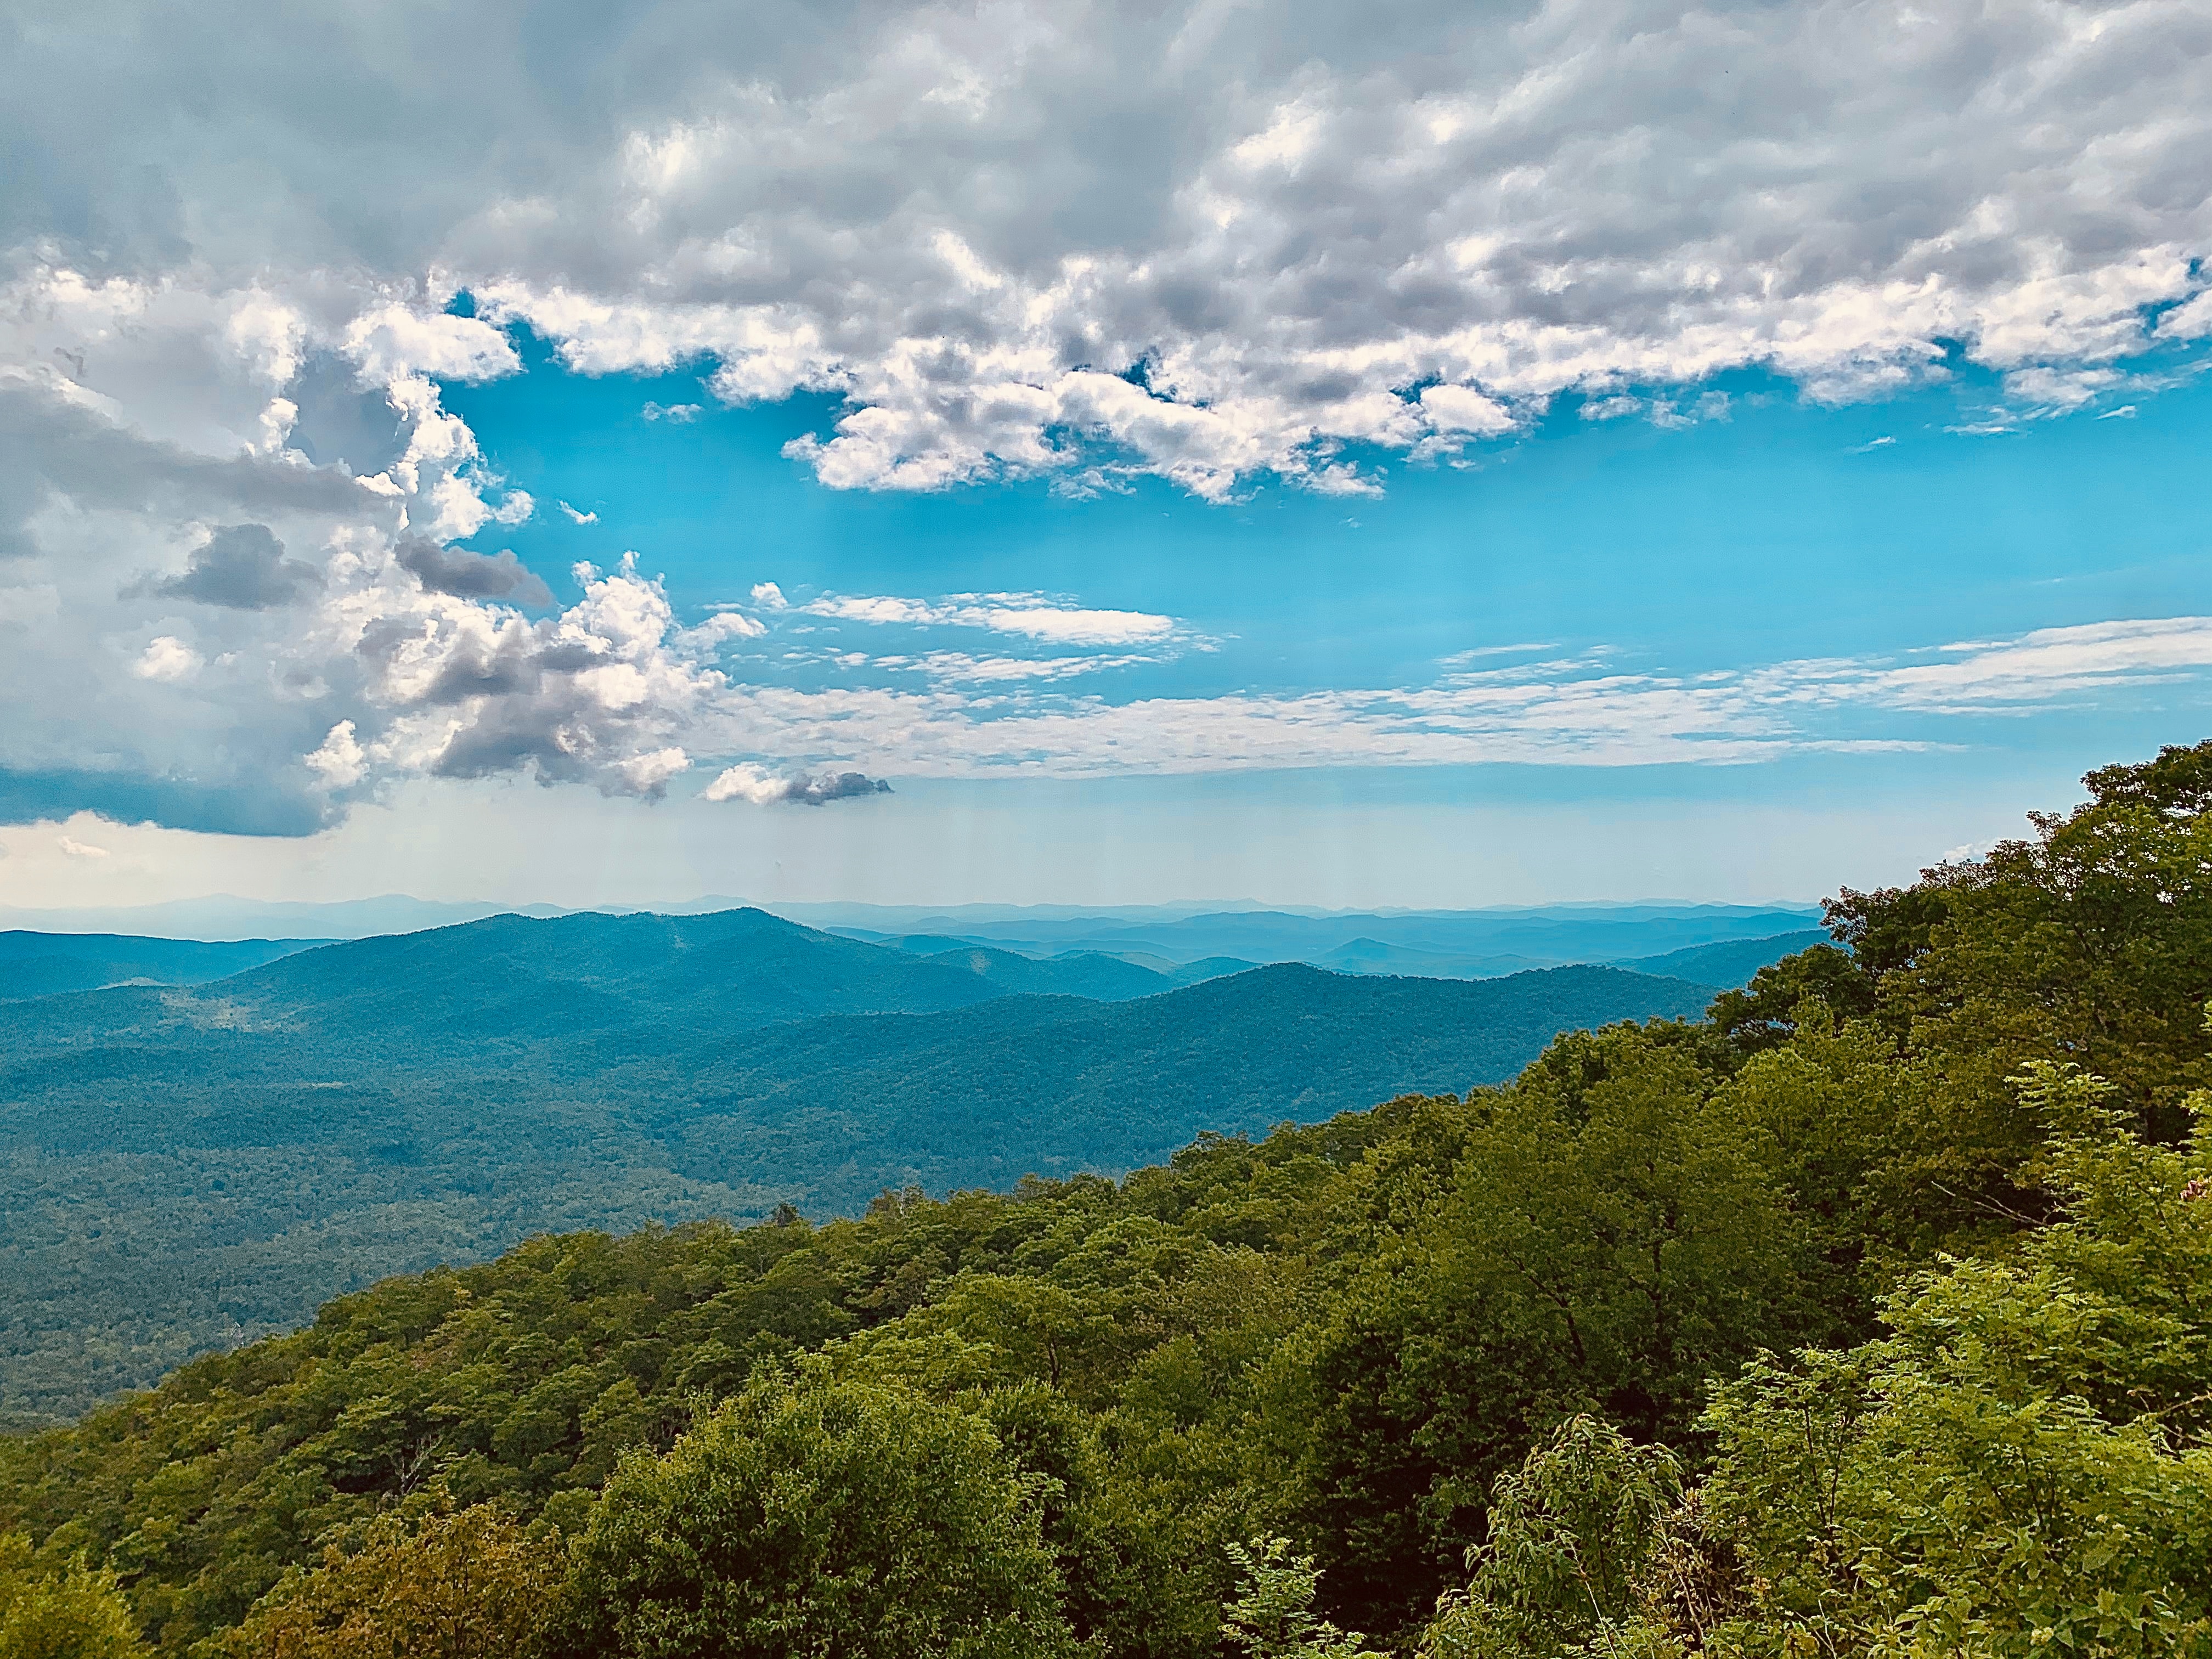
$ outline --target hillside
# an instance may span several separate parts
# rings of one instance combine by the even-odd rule
[[[1425,1091],[1253,1140],[1206,1133],[1152,1167],[951,1196],[888,1191],[850,1218],[539,1237],[487,1263],[394,1279],[325,1305],[309,1327],[202,1359],[70,1427],[0,1442],[0,1606],[89,1608],[122,1635],[98,1649],[0,1644],[51,1654],[184,1659],[455,1652],[603,1659],[805,1651],[1219,1659],[1224,1626],[1316,1638],[1241,1644],[1251,1654],[1585,1655],[2196,1654],[2212,1629],[2212,745],[2090,775],[2093,804],[1910,890],[1842,894],[1830,910],[1840,945],[1763,969],[1706,1018],[1564,1035],[1501,1087],[1438,1086],[1581,1005],[1676,994],[1662,981],[1595,969],[1468,984],[1352,978],[1281,966],[1130,1002],[1010,997],[928,1014],[829,1015],[605,1074],[638,1136],[730,1126],[708,1164],[795,1121],[850,1161],[878,1131],[929,1157],[1006,1136],[1041,1146],[1076,1122],[1154,1133],[1178,1079],[1226,1115],[1408,1078]],[[914,1606],[958,1620],[981,1594],[1026,1596],[1024,1626],[994,1646],[906,1638]],[[838,1059],[854,1067],[854,1098],[817,1092]],[[296,1188],[315,1183],[304,1144],[283,1156]],[[1313,1617],[1378,1634],[1338,1643]]]
[[[0,933],[0,1002],[135,982],[181,985],[204,982],[232,975],[324,943],[314,939],[252,939],[215,942],[95,933],[56,933],[12,930]]]
[[[324,946],[197,989],[132,988],[47,998],[0,1008],[0,1272],[16,1292],[0,1316],[0,1410],[52,1415],[155,1376],[187,1354],[292,1326],[328,1296],[396,1272],[484,1257],[535,1231],[764,1213],[786,1200],[813,1216],[853,1212],[884,1186],[1007,1184],[1024,1174],[1132,1168],[1210,1128],[1234,1133],[1369,1104],[1410,1087],[1456,1089],[1509,1076],[1560,1029],[1699,1011],[1702,988],[1606,969],[1477,983],[1344,978],[1297,967],[1260,970],[1135,1000],[1006,994],[1009,971],[1036,985],[1127,989],[1128,963],[918,957],[743,911],[704,917],[501,917],[430,933]]]
[[[1770,938],[1722,941],[1625,961],[1616,965],[1638,972],[1677,978],[1719,988],[1734,988],[1747,983],[1759,969],[1811,947],[1831,942],[1826,929],[1793,931]]]

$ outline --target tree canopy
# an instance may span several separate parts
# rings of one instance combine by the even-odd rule
[[[860,1219],[541,1237],[483,1266],[395,1279],[329,1304],[311,1327],[201,1360],[70,1426],[0,1444],[0,1619],[70,1633],[14,1652],[195,1656],[568,1655],[1323,1656],[2212,1654],[2212,744],[2091,774],[2086,805],[1909,888],[1838,896],[1832,943],[1782,963],[1698,1021],[1656,1020],[1562,1035],[1513,1081],[1462,1095],[1410,1096],[1255,1140],[1208,1135],[1127,1179],[1028,1180],[1009,1193],[885,1191]]]

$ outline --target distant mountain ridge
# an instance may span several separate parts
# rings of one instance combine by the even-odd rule
[[[221,978],[327,942],[320,939],[256,939],[211,942],[110,934],[54,934],[15,930],[0,932],[0,1002],[139,981],[188,985]]]
[[[1003,1185],[1024,1174],[1121,1170],[1164,1155],[1202,1130],[1255,1131],[1417,1090],[1455,1091],[1510,1076],[1561,1029],[1701,1012],[1707,988],[1610,968],[1572,968],[1476,981],[1342,975],[1296,964],[1256,969],[1141,997],[1121,994],[1161,976],[1109,957],[1036,960],[969,946],[930,957],[823,933],[752,910],[698,917],[507,917],[298,952],[210,984],[77,992],[0,1006],[0,1275],[13,1294],[0,1327],[0,1409],[55,1413],[158,1374],[190,1352],[286,1326],[333,1293],[394,1272],[486,1255],[536,1231],[763,1213],[783,1199],[817,1216],[856,1209],[884,1185]]]

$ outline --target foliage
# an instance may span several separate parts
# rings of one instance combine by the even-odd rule
[[[1638,1444],[1609,1424],[1579,1414],[1563,1424],[1516,1469],[1499,1477],[1490,1509],[1488,1539],[1470,1554],[1472,1585],[1445,1596],[1421,1644],[1423,1659],[1496,1659],[1615,1647],[1622,1626],[1635,1616],[1658,1543],[1661,1521],[1685,1501],[1682,1462],[1664,1447]]]
[[[2105,1085],[2074,1070],[2044,1064],[2018,1079],[2032,1104],[2064,1128],[2051,1140],[2049,1179],[2066,1212],[2002,1258],[1954,1260],[1915,1276],[1887,1300],[1887,1337],[1847,1350],[1807,1350],[1793,1364],[1764,1355],[1720,1389],[1705,1419],[1718,1452],[1700,1487],[1684,1494],[1673,1460],[1601,1427],[1574,1425],[1500,1487],[1473,1584],[1443,1603],[1423,1645],[1432,1656],[1701,1651],[1726,1656],[2212,1654],[2212,1133],[2201,1120],[2185,1152],[2148,1146],[2097,1101]]]
[[[1504,1085],[1414,1097],[1250,1140],[1206,1133],[1158,1166],[930,1198],[917,1180],[886,1188],[859,1218],[536,1237],[485,1265],[392,1279],[329,1303],[312,1326],[185,1364],[155,1390],[0,1449],[0,1524],[22,1534],[9,1570],[118,1604],[165,1655],[277,1651],[280,1641],[401,1641],[438,1610],[559,1609],[552,1653],[1079,1651],[1133,1659],[1358,1653],[1352,1625],[1439,1659],[1480,1656],[2212,1654],[2212,1134],[2203,1125],[2212,969],[2211,744],[2092,775],[2089,804],[1980,860],[1832,905],[1836,944],[1793,958],[1709,1018],[1568,1031]],[[1233,1032],[1216,1052],[1270,1079],[1403,1028],[1346,1016]],[[994,1082],[1030,1123],[1091,1108],[1044,1068]],[[988,1054],[921,1073],[900,1086],[954,1102]],[[654,1073],[659,1121],[683,1135],[701,1097]],[[1214,1019],[1251,1007],[1231,980],[1207,988]],[[822,1127],[796,1108],[761,1157]],[[523,1656],[547,1633],[518,1625],[498,1639]],[[1097,1058],[1066,1018],[1066,1067]]]
[[[0,1654],[9,1659],[139,1659],[145,1652],[128,1604],[113,1574],[73,1560],[58,1568],[40,1568],[28,1540],[19,1534],[0,1534]]]
[[[758,1378],[661,1457],[632,1456],[611,1480],[576,1553],[577,1650],[647,1659],[775,1659],[792,1653],[834,1653],[856,1659],[1029,1659],[1067,1649],[1052,1559],[1039,1540],[1038,1484],[1019,1478],[982,1418],[902,1387],[833,1379],[819,1365]]]
[[[380,1517],[350,1553],[333,1545],[312,1571],[292,1570],[254,1608],[242,1624],[211,1645],[216,1654],[240,1659],[382,1659],[401,1653],[411,1659],[538,1659],[565,1574],[558,1533],[528,1534],[492,1505],[480,1505],[450,1515],[426,1515],[412,1529],[397,1516]]]
[[[1562,1030],[1626,1018],[1695,1013],[1705,994],[1691,985],[1602,968],[1565,969],[1478,982],[1355,977],[1285,964],[1131,1002],[1000,994],[967,970],[756,917],[662,919],[579,916],[543,925],[514,918],[307,952],[198,991],[134,987],[0,1006],[0,1275],[15,1294],[0,1330],[0,1413],[55,1422],[194,1358],[298,1327],[322,1303],[392,1274],[488,1258],[538,1232],[631,1231],[659,1219],[769,1217],[782,1201],[816,1217],[858,1213],[883,1187],[1010,1188],[1024,1175],[1126,1170],[1160,1159],[1203,1130],[1258,1133],[1287,1118],[1309,1122],[1411,1089],[1453,1089],[1508,1078]]]
[[[1228,1546],[1228,1553],[1244,1581],[1243,1591],[1225,1610],[1221,1631],[1224,1641],[1252,1659],[1385,1659],[1364,1646],[1362,1634],[1340,1631],[1310,1611],[1320,1577],[1312,1557],[1293,1554],[1288,1540],[1279,1536]]]

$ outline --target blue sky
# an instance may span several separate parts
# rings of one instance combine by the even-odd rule
[[[1632,416],[1593,422],[1570,398],[1521,434],[1481,447],[1466,471],[1364,456],[1385,492],[1374,499],[1326,498],[1262,480],[1222,506],[1149,479],[1089,500],[1066,498],[1042,481],[893,495],[825,489],[782,447],[835,418],[836,403],[819,397],[732,410],[703,393],[696,373],[595,378],[566,373],[526,341],[527,374],[445,392],[477,434],[491,466],[544,504],[526,526],[489,526],[466,544],[486,551],[510,546],[559,590],[579,558],[609,564],[633,549],[691,617],[773,580],[792,595],[1042,591],[1090,606],[1168,613],[1220,644],[1117,676],[1116,696],[1400,684],[1426,678],[1449,653],[1547,642],[1562,654],[1602,647],[1622,666],[1687,674],[1800,657],[1895,654],[1972,639],[2200,607],[2212,601],[2212,495],[2198,486],[2212,452],[2212,386],[2198,377],[2105,419],[2094,412],[1966,435],[1997,399],[1991,376],[1969,374],[1910,395],[1839,408],[1808,404],[1792,385],[1760,374],[1721,378],[1729,416],[1672,430]],[[1947,726],[1885,719],[1881,730],[1917,736]],[[697,410],[687,423],[646,417],[647,405]],[[579,526],[552,505],[562,500],[599,519]],[[880,644],[848,627],[836,643]]]
[[[1795,898],[1899,878],[2071,800],[2081,770],[2203,736],[2211,678],[2212,25],[2153,0],[2087,11],[1836,0],[1698,10],[1673,0],[1399,9],[1383,30],[1307,0],[1158,7],[830,8],[807,19],[624,0],[588,27],[550,31],[520,1],[483,0],[461,50],[442,9],[398,8],[374,52],[316,0],[276,19],[146,23],[121,46],[90,18],[15,42],[0,138],[31,161],[0,224],[0,908],[113,905],[207,893],[619,902],[697,897],[1451,904],[1601,897]]]

